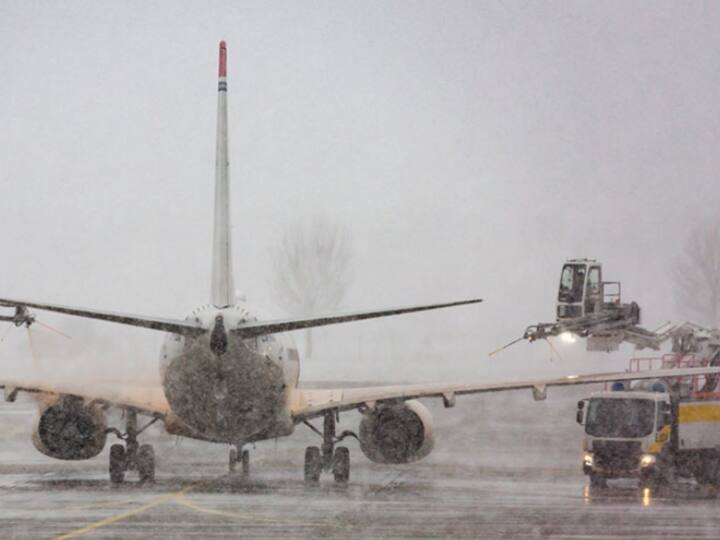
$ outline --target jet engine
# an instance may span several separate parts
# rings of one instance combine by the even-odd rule
[[[89,459],[99,454],[105,447],[107,422],[102,408],[97,405],[88,405],[82,399],[69,396],[62,396],[42,405],[33,430],[32,441],[37,450],[46,455],[55,459],[74,460],[80,460]]]
[[[381,405],[366,412],[360,423],[359,430],[359,437],[360,447],[365,456],[373,462],[388,464],[397,464],[414,462],[426,457],[432,450],[434,443],[432,432],[432,418],[428,409],[419,402],[411,399],[401,404],[385,406]]]

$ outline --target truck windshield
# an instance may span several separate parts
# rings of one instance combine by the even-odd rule
[[[561,276],[558,299],[560,302],[575,303],[582,301],[586,270],[585,265],[579,264],[566,264],[563,268]]]
[[[646,436],[653,432],[655,413],[655,401],[644,399],[605,398],[593,398],[589,402],[585,425],[586,433],[592,436],[601,437],[634,438]]]

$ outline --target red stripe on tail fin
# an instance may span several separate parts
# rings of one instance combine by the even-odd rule
[[[227,77],[226,64],[227,54],[225,41],[221,41],[219,45],[219,77]]]

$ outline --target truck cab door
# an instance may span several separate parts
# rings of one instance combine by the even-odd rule
[[[588,315],[600,312],[602,302],[601,269],[599,265],[589,266],[589,268],[586,281],[584,299],[584,315]]]

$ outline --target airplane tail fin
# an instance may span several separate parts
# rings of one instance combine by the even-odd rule
[[[228,147],[227,104],[227,70],[226,65],[227,53],[225,41],[221,41],[219,45],[219,63],[216,162],[215,187],[212,273],[211,294],[211,303],[217,307],[225,307],[235,304],[235,296],[233,283],[229,200],[229,170]]]

